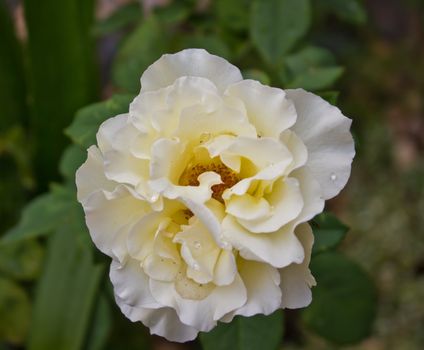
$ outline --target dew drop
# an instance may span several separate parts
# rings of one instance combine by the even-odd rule
[[[201,247],[201,243],[198,241],[194,241],[194,243],[193,244],[195,249],[200,249]]]
[[[230,244],[226,241],[222,241],[222,248],[225,249],[229,249],[230,248]]]
[[[201,270],[200,269],[200,268],[199,264],[195,263],[193,265],[193,269],[197,271]]]
[[[337,179],[337,175],[334,173],[333,172],[330,176],[331,181],[335,181]]]

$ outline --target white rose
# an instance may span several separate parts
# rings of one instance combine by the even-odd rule
[[[219,320],[227,322],[237,315],[269,314],[279,308],[297,308],[307,306],[311,300],[310,287],[316,283],[308,268],[313,240],[312,232],[306,222],[323,210],[324,200],[334,196],[346,185],[354,152],[353,140],[349,131],[351,120],[320,97],[300,89],[286,91],[266,86],[256,81],[243,79],[238,69],[223,59],[199,49],[188,49],[172,55],[164,55],[147,69],[141,77],[141,91],[131,104],[128,113],[111,118],[102,124],[97,134],[97,146],[89,147],[87,160],[77,172],[78,199],[83,205],[91,237],[98,248],[113,259],[110,272],[117,302],[124,314],[133,321],[141,321],[154,333],[175,341],[187,341],[195,338],[198,332],[211,330]]]

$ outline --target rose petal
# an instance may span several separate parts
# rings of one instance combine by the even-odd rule
[[[263,263],[241,259],[239,262],[239,269],[240,275],[245,285],[247,292],[247,301],[242,307],[225,316],[224,321],[229,323],[235,315],[240,315],[247,317],[257,314],[261,314],[268,315],[272,313],[276,310],[281,307],[281,299],[280,278],[279,271],[271,266]]]
[[[308,224],[301,224],[296,229],[296,235],[301,242],[305,250],[305,260],[300,264],[292,264],[284,268],[280,269],[282,298],[281,307],[292,309],[305,307],[310,304],[312,297],[310,288],[317,284],[308,267],[310,262],[311,253],[314,237],[311,229]]]
[[[263,200],[269,203],[269,207],[272,212],[267,213],[263,216],[259,216],[260,207],[257,207],[257,214],[259,217],[255,219],[248,219],[236,216],[236,211],[232,210],[239,223],[252,233],[265,233],[274,232],[278,230],[284,225],[298,217],[302,210],[303,206],[303,200],[300,188],[299,181],[295,178],[283,178],[276,181],[273,186],[271,193],[264,195]],[[231,210],[231,205],[228,206]],[[239,207],[239,212],[242,210]]]
[[[279,230],[275,232],[264,234],[258,234],[252,233],[241,226],[233,216],[227,215],[222,222],[223,232],[223,237],[239,251],[241,256],[248,260],[253,260],[268,263],[275,267],[284,267],[294,262],[301,263],[304,258],[304,251],[300,242],[294,233],[293,225],[285,225]]]
[[[87,150],[88,154],[87,160],[80,166],[76,173],[77,198],[79,202],[84,201],[88,196],[94,192],[102,190],[111,192],[117,187],[117,183],[106,178],[104,171],[103,157],[99,149],[93,145]]]
[[[308,157],[308,151],[302,140],[291,130],[286,130],[281,133],[280,137],[280,141],[287,147],[291,154],[293,159],[292,163],[287,171],[289,172],[302,166],[306,164]]]
[[[202,77],[211,80],[217,87],[221,91],[225,90],[227,86],[238,81],[242,80],[242,76],[238,68],[234,66],[224,59],[220,57],[213,55],[202,49],[187,49],[174,54],[165,54],[159,59],[146,69],[141,78],[141,92],[159,89],[171,85],[178,77],[189,76]]]
[[[254,80],[243,80],[228,87],[225,94],[241,99],[244,103],[249,120],[256,128],[259,136],[267,136],[279,139],[280,133],[293,125],[296,120],[296,111],[292,102],[286,98],[286,94],[283,90],[263,85],[259,82]]]
[[[141,321],[146,327],[148,327],[151,334],[155,334],[163,337],[172,342],[185,342],[193,340],[196,338],[199,331],[196,328],[185,325],[179,319],[174,309],[168,308],[153,309],[133,307],[126,304],[118,297],[114,297],[123,314],[133,322]]]
[[[232,284],[224,286],[218,286],[213,289],[208,296],[200,300],[195,300],[182,298],[175,288],[173,283],[161,282],[150,279],[150,290],[154,292],[154,298],[161,304],[175,309],[181,321],[187,325],[195,327],[201,331],[207,332],[213,328],[221,317],[243,305],[246,301],[246,290],[240,277],[237,275]]]
[[[114,287],[115,299],[122,312],[133,322],[141,321],[145,325],[150,328],[150,332],[164,337],[171,341],[188,341],[193,339],[197,336],[198,330],[182,323],[173,309],[165,307],[157,303],[150,292],[148,277],[135,259],[129,259],[124,266],[115,261],[112,262],[110,270],[110,277]]]
[[[114,287],[114,294],[118,297],[127,305],[137,307],[158,308],[162,307],[151,294],[149,287],[149,277],[144,272],[140,265],[139,261],[135,259],[129,259],[123,264],[113,260],[110,267],[110,272],[109,276]]]
[[[126,241],[128,235],[133,225],[150,209],[147,203],[139,198],[124,185],[120,185],[112,192],[97,191],[93,193],[84,200],[83,205],[86,216],[86,221],[91,237],[97,248],[107,255],[122,262],[128,256]]]
[[[300,187],[304,204],[302,210],[298,216],[294,220],[294,224],[296,225],[299,223],[305,222],[312,219],[316,215],[322,212],[324,208],[325,201],[321,196],[321,188],[317,180],[311,175],[311,170],[307,167],[303,167],[292,172],[291,175],[298,180]]]
[[[131,152],[141,133],[130,123],[128,114],[123,114],[112,118],[111,118],[102,123],[97,134],[97,141],[104,158],[104,164],[105,174],[108,179],[121,183],[124,183],[136,186],[141,182],[145,181],[147,173],[148,160],[138,158]]]
[[[296,89],[292,90],[287,90],[287,96],[294,102],[297,113],[297,120],[292,129],[302,140],[308,149],[308,160],[307,165],[320,184],[323,198],[328,199],[333,197],[338,194],[345,185],[350,175],[352,160],[355,154],[353,139],[350,130],[351,120],[345,117],[337,107],[331,105],[320,97],[311,93],[307,92],[302,89]]]

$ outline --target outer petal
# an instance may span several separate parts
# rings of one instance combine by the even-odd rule
[[[127,125],[128,118],[128,114],[122,114],[108,119],[101,124],[98,131],[96,135],[97,143],[101,152],[106,152],[112,149],[115,149],[116,143],[114,146],[114,138],[119,131]]]
[[[91,194],[97,191],[104,190],[110,192],[114,190],[117,185],[117,183],[106,178],[104,172],[104,167],[102,154],[97,147],[93,145],[87,150],[88,154],[87,160],[79,168],[76,173],[77,197],[79,202],[81,202]]]
[[[300,264],[292,264],[280,270],[281,281],[282,299],[281,307],[293,309],[298,308],[305,307],[310,304],[312,297],[310,288],[316,284],[314,277],[312,276],[308,266],[310,261],[312,247],[314,239],[311,228],[308,224],[304,224],[297,227],[296,234],[301,242],[305,250],[305,260]]]
[[[83,205],[86,216],[86,222],[92,239],[99,250],[113,258],[122,261],[127,257],[127,251],[126,240],[129,232],[136,221],[140,219],[149,209],[147,203],[134,195],[125,185],[120,185],[112,192],[99,191],[92,194],[84,200]]]
[[[302,210],[298,216],[294,221],[296,225],[310,220],[316,215],[323,211],[325,202],[321,196],[321,189],[319,184],[317,180],[311,175],[311,171],[307,167],[303,167],[299,169],[297,169],[290,174],[299,180],[300,188],[304,204]]]
[[[171,341],[185,342],[193,339],[197,336],[198,330],[182,323],[173,309],[165,307],[157,303],[150,293],[148,276],[144,273],[137,260],[131,259],[124,266],[115,261],[111,262],[110,277],[114,286],[115,298],[117,303],[124,315],[134,322],[140,321],[147,326],[152,334],[156,334],[162,336]]]
[[[174,309],[170,308],[151,309],[134,307],[128,305],[115,295],[115,299],[123,314],[133,322],[141,321],[145,326],[149,328],[151,334],[155,334],[163,337],[170,341],[179,342],[186,342],[195,339],[199,331],[196,328],[185,325],[179,319]]]
[[[287,95],[295,104],[297,115],[297,120],[292,129],[304,142],[308,150],[308,160],[307,165],[320,184],[323,198],[328,199],[333,197],[338,194],[345,185],[349,177],[351,169],[351,163],[355,153],[353,140],[350,131],[351,120],[345,117],[338,108],[331,105],[320,97],[311,93],[307,92],[302,89],[295,89],[293,90],[287,90]]]
[[[224,59],[220,57],[213,55],[202,49],[187,49],[174,54],[165,54],[145,70],[141,78],[141,92],[156,90],[173,84],[176,79],[183,76],[190,76],[203,77],[209,79],[216,85],[219,90],[224,91],[229,85],[242,80],[242,76],[238,68],[234,66]]]
[[[106,177],[111,180],[136,186],[145,179],[148,174],[148,160],[137,158],[132,152],[132,150],[140,138],[140,131],[133,126],[129,121],[129,114],[123,114],[107,120],[101,125],[97,134],[97,141],[104,158],[104,166]]]
[[[113,260],[110,267],[110,278],[113,285],[115,295],[127,305],[142,308],[140,307],[149,308],[159,308],[163,306],[157,302],[152,295],[149,288],[149,277],[144,272],[140,265],[140,262],[134,259],[129,259],[126,263],[121,265],[119,262]]]
[[[246,289],[239,275],[236,276],[232,284],[223,286],[216,286],[204,299],[196,300],[182,298],[175,288],[174,284],[160,281],[150,280],[150,288],[154,293],[154,298],[160,303],[166,306],[174,308],[182,322],[195,328],[206,332],[212,329],[224,315],[242,306],[246,301]]]
[[[280,133],[293,125],[296,120],[296,111],[292,102],[286,98],[286,94],[283,90],[263,85],[259,82],[254,80],[244,80],[232,85],[226,90],[226,94],[241,99],[244,103],[249,120],[256,128],[259,136],[267,136],[279,139]]]
[[[280,276],[278,270],[267,264],[253,261],[239,259],[239,271],[247,290],[247,302],[240,308],[225,316],[224,321],[229,323],[235,315],[240,315],[248,317],[257,314],[263,314],[268,315],[281,307],[281,290],[279,286],[280,282]]]

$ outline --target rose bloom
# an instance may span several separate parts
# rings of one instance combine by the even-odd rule
[[[75,174],[79,200],[83,206],[90,234],[98,249],[112,258],[110,277],[113,284],[116,301],[123,313],[132,321],[141,321],[154,333],[173,341],[183,342],[194,339],[200,331],[209,332],[219,321],[228,322],[236,315],[269,314],[280,308],[298,308],[307,306],[311,301],[310,287],[316,283],[308,268],[314,237],[307,222],[323,210],[324,200],[335,196],[347,182],[354,153],[353,139],[349,131],[351,123],[338,109],[319,97],[302,89],[284,90],[263,85],[257,81],[243,79],[239,69],[223,59],[200,49],[188,49],[175,54],[163,56],[149,67],[141,77],[141,91],[129,106],[129,112],[104,121],[97,134],[97,145],[88,148],[88,158]]]

